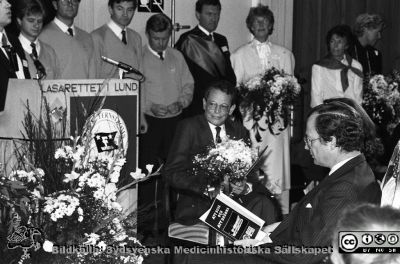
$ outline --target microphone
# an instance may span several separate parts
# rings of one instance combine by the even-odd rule
[[[129,73],[135,73],[135,74],[143,76],[143,74],[138,70],[129,65],[122,62],[116,61],[111,59],[104,56],[101,56],[102,60],[103,60],[111,64],[116,66],[121,69],[128,72]]]

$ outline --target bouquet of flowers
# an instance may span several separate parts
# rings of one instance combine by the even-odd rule
[[[136,237],[136,221],[134,216],[124,216],[121,205],[117,202],[117,194],[133,185],[159,174],[161,167],[154,172],[152,164],[146,166],[148,173],[144,173],[139,169],[130,173],[133,181],[124,187],[117,188],[121,170],[125,162],[123,150],[113,156],[102,153],[88,155],[88,149],[91,145],[86,142],[82,145],[78,144],[79,138],[73,140],[73,144],[64,146],[56,150],[54,156],[57,163],[61,163],[65,171],[60,171],[58,176],[62,177],[67,188],[44,196],[42,183],[45,175],[42,169],[32,167],[32,171],[17,170],[6,176],[0,172],[0,209],[1,223],[0,230],[3,238],[8,238],[1,241],[2,249],[9,248],[5,261],[19,259],[18,263],[24,263],[30,256],[29,249],[34,248],[32,259],[41,263],[142,263],[146,250]],[[46,254],[54,251],[54,246],[58,251],[57,245],[64,246],[64,250],[70,250],[70,254]],[[22,248],[23,252],[15,249]],[[31,237],[25,235],[31,233]],[[42,245],[43,250],[39,251]]]
[[[400,95],[399,91],[400,73],[396,71],[392,71],[394,72],[387,76],[379,75],[375,75],[366,80],[364,87],[363,106],[366,111],[374,122],[378,124],[384,124],[389,132],[393,131],[394,127],[400,122]]]
[[[228,177],[230,182],[235,183],[240,182],[244,180],[248,171],[257,157],[257,153],[242,140],[233,140],[229,139],[219,143],[213,148],[209,149],[207,153],[203,154],[199,154],[195,156],[193,161],[194,167],[194,171],[197,175],[201,172],[205,174],[208,181],[208,185],[216,187],[221,185],[221,183]]]
[[[79,252],[75,255],[69,256],[76,263],[141,263],[143,258],[140,254],[136,254],[124,249],[144,248],[135,237],[134,226],[129,226],[129,221],[122,215],[122,207],[117,201],[117,193],[128,187],[117,188],[121,169],[125,162],[122,151],[113,157],[103,153],[87,155],[87,148],[75,142],[73,146],[67,146],[57,149],[55,156],[56,160],[71,168],[69,172],[64,174],[64,182],[69,184],[69,189],[54,193],[46,197],[43,206],[43,210],[50,224],[45,227],[46,239],[43,248],[51,252],[53,244],[64,245],[87,245],[97,249],[96,253],[90,252]],[[148,174],[146,175],[139,169],[131,174],[134,180],[129,186],[133,185],[150,177],[159,174],[159,169],[152,174],[153,165],[147,165]]]
[[[252,117],[255,121],[259,121],[264,115],[267,117],[266,121],[268,125],[270,132],[274,134],[272,127],[276,122],[280,122],[281,118],[283,121],[283,127],[281,130],[285,129],[288,125],[290,120],[290,108],[295,102],[301,90],[301,87],[295,77],[273,67],[260,74],[255,76],[246,82],[240,84],[238,88],[241,99],[241,108],[246,109],[251,109]]]

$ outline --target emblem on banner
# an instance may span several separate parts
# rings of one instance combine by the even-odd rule
[[[95,151],[99,153],[104,152],[108,154],[113,155],[115,151],[118,151],[122,149],[124,155],[126,155],[127,150],[128,146],[128,139],[127,128],[125,123],[122,118],[118,113],[113,110],[107,109],[102,109],[91,116],[90,116],[85,125],[85,130],[91,130],[84,133],[92,138],[92,143],[91,151]]]

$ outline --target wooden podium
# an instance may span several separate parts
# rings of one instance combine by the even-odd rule
[[[14,150],[15,142],[22,139],[24,132],[23,121],[29,104],[30,110],[37,118],[40,114],[42,101],[45,97],[50,108],[52,120],[56,124],[64,117],[59,114],[66,110],[66,116],[64,121],[67,125],[67,136],[79,136],[82,128],[86,121],[85,113],[91,113],[99,108],[102,98],[106,97],[102,109],[96,119],[93,129],[96,134],[115,132],[121,134],[115,138],[120,138],[127,161],[121,173],[120,180],[130,177],[129,173],[135,171],[138,165],[139,97],[139,82],[131,79],[87,80],[43,80],[40,86],[37,80],[26,80],[10,79],[9,83],[4,111],[0,115],[0,163],[6,164],[6,172],[9,173],[15,164]],[[119,200],[127,214],[137,208],[137,188],[120,193]]]

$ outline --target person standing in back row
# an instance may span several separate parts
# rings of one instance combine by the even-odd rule
[[[204,112],[202,102],[205,91],[209,84],[220,79],[224,79],[236,85],[236,78],[230,62],[230,55],[228,43],[226,37],[215,32],[220,18],[221,4],[219,0],[198,0],[196,3],[196,17],[199,22],[198,26],[182,35],[176,44],[176,48],[182,52],[184,56],[195,81],[193,100],[190,106],[183,113],[184,117],[188,117],[200,114]]]
[[[111,18],[109,22],[91,32],[91,36],[93,40],[94,48],[94,57],[96,61],[96,78],[118,78],[122,76],[122,72],[117,67],[102,60],[101,55],[111,59],[125,63],[136,69],[141,69],[142,51],[142,39],[138,33],[128,27],[132,20],[137,6],[136,0],[108,0],[108,8]]]
[[[60,67],[61,71],[60,76],[61,79],[90,79],[95,78],[95,67],[93,53],[93,43],[89,33],[74,25],[74,20],[78,13],[80,0],[53,0],[52,3],[56,11],[56,16],[53,21],[47,25],[39,36],[39,39],[44,42],[49,44],[55,51],[59,59]]]

